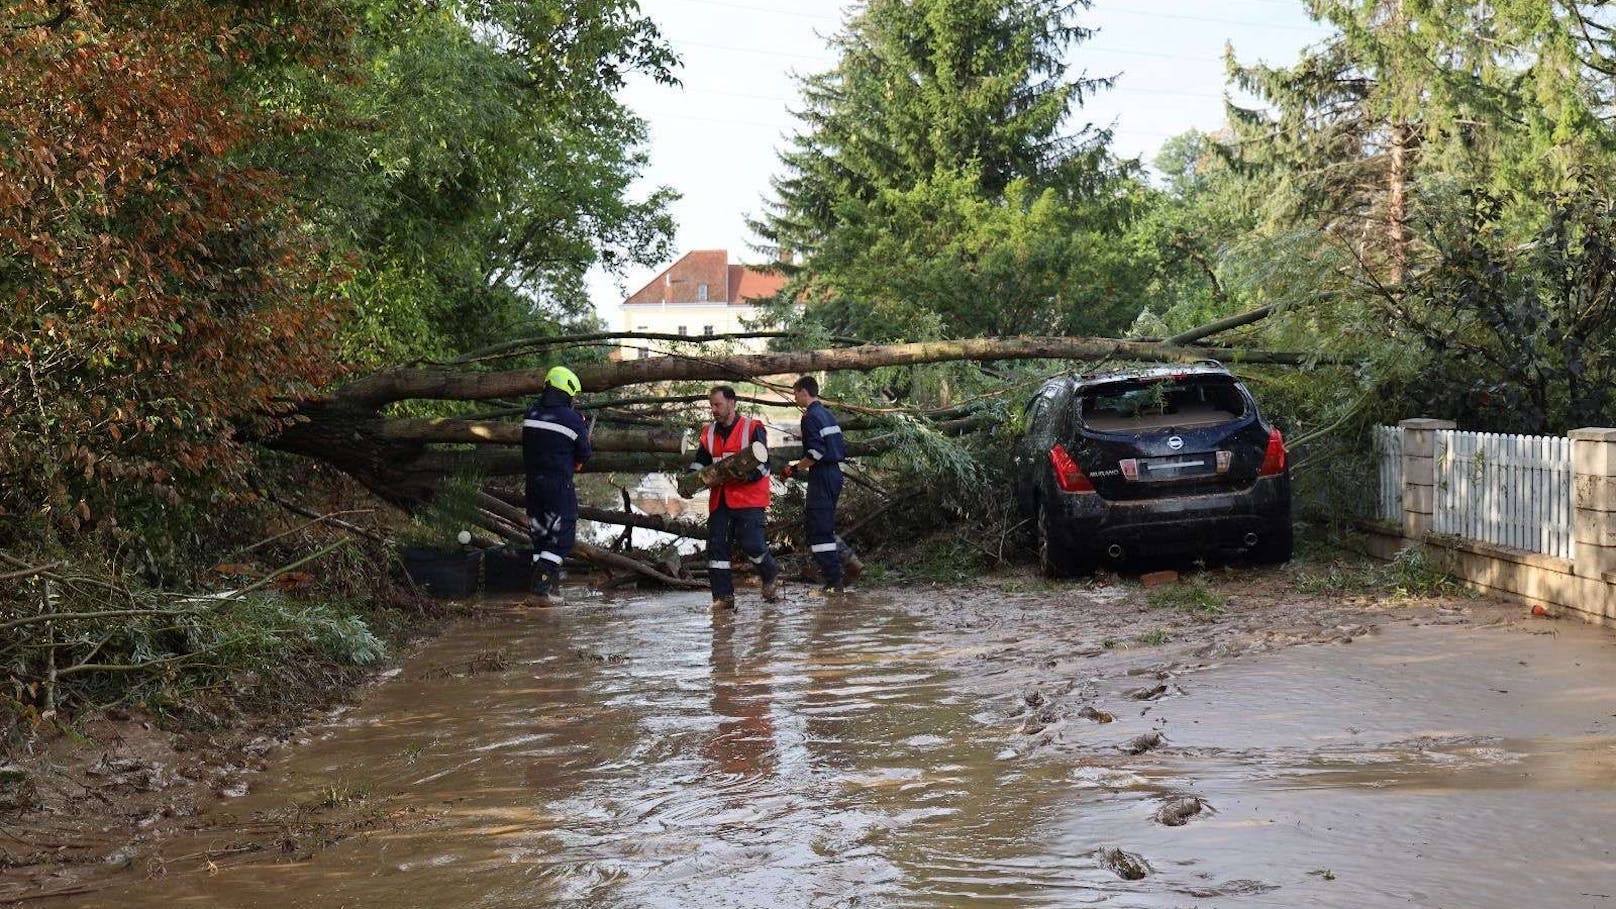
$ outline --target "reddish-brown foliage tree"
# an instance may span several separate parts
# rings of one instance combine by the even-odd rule
[[[317,113],[279,109],[264,90],[277,79],[340,78],[346,61],[347,23],[333,0],[267,0],[235,3],[204,0],[13,0],[0,7],[0,338],[0,543],[33,520],[69,536],[115,525],[120,502],[178,502],[185,491],[226,489],[245,461],[232,429],[243,420],[274,420],[278,403],[302,396],[335,372],[328,345],[337,311],[328,288],[337,274],[309,238],[286,175],[252,160],[263,145],[317,124]]]

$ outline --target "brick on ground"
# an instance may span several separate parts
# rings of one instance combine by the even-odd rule
[[[1140,576],[1140,582],[1146,588],[1152,588],[1177,583],[1180,579],[1177,571],[1171,570],[1163,570],[1146,573]]]

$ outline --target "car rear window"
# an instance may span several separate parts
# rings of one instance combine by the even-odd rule
[[[1131,380],[1095,386],[1083,391],[1080,401],[1080,416],[1086,426],[1099,431],[1135,431],[1141,429],[1214,425],[1240,418],[1245,415],[1246,401],[1232,378],[1220,376],[1191,376],[1193,377]]]

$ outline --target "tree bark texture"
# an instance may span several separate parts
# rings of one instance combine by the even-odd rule
[[[1316,354],[1170,345],[1160,343],[1081,337],[1015,337],[970,339],[713,357],[683,355],[579,365],[575,370],[585,391],[597,392],[630,385],[692,380],[737,381],[761,376],[843,370],[866,371],[882,367],[966,360],[1058,359],[1187,362],[1213,358],[1228,363],[1258,363],[1301,365],[1318,360]],[[335,393],[338,399],[375,407],[405,399],[468,400],[531,396],[543,388],[545,369],[474,372],[438,367],[402,367],[384,370],[351,383]]]

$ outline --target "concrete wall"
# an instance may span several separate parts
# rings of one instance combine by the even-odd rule
[[[1426,545],[1434,563],[1474,588],[1516,596],[1526,602],[1616,628],[1616,429],[1590,428],[1570,432],[1573,449],[1574,558],[1566,559],[1433,533],[1435,431],[1455,427],[1450,421],[1419,419],[1402,421],[1404,521],[1400,527],[1384,522],[1364,522],[1370,553],[1387,560],[1414,541]]]

